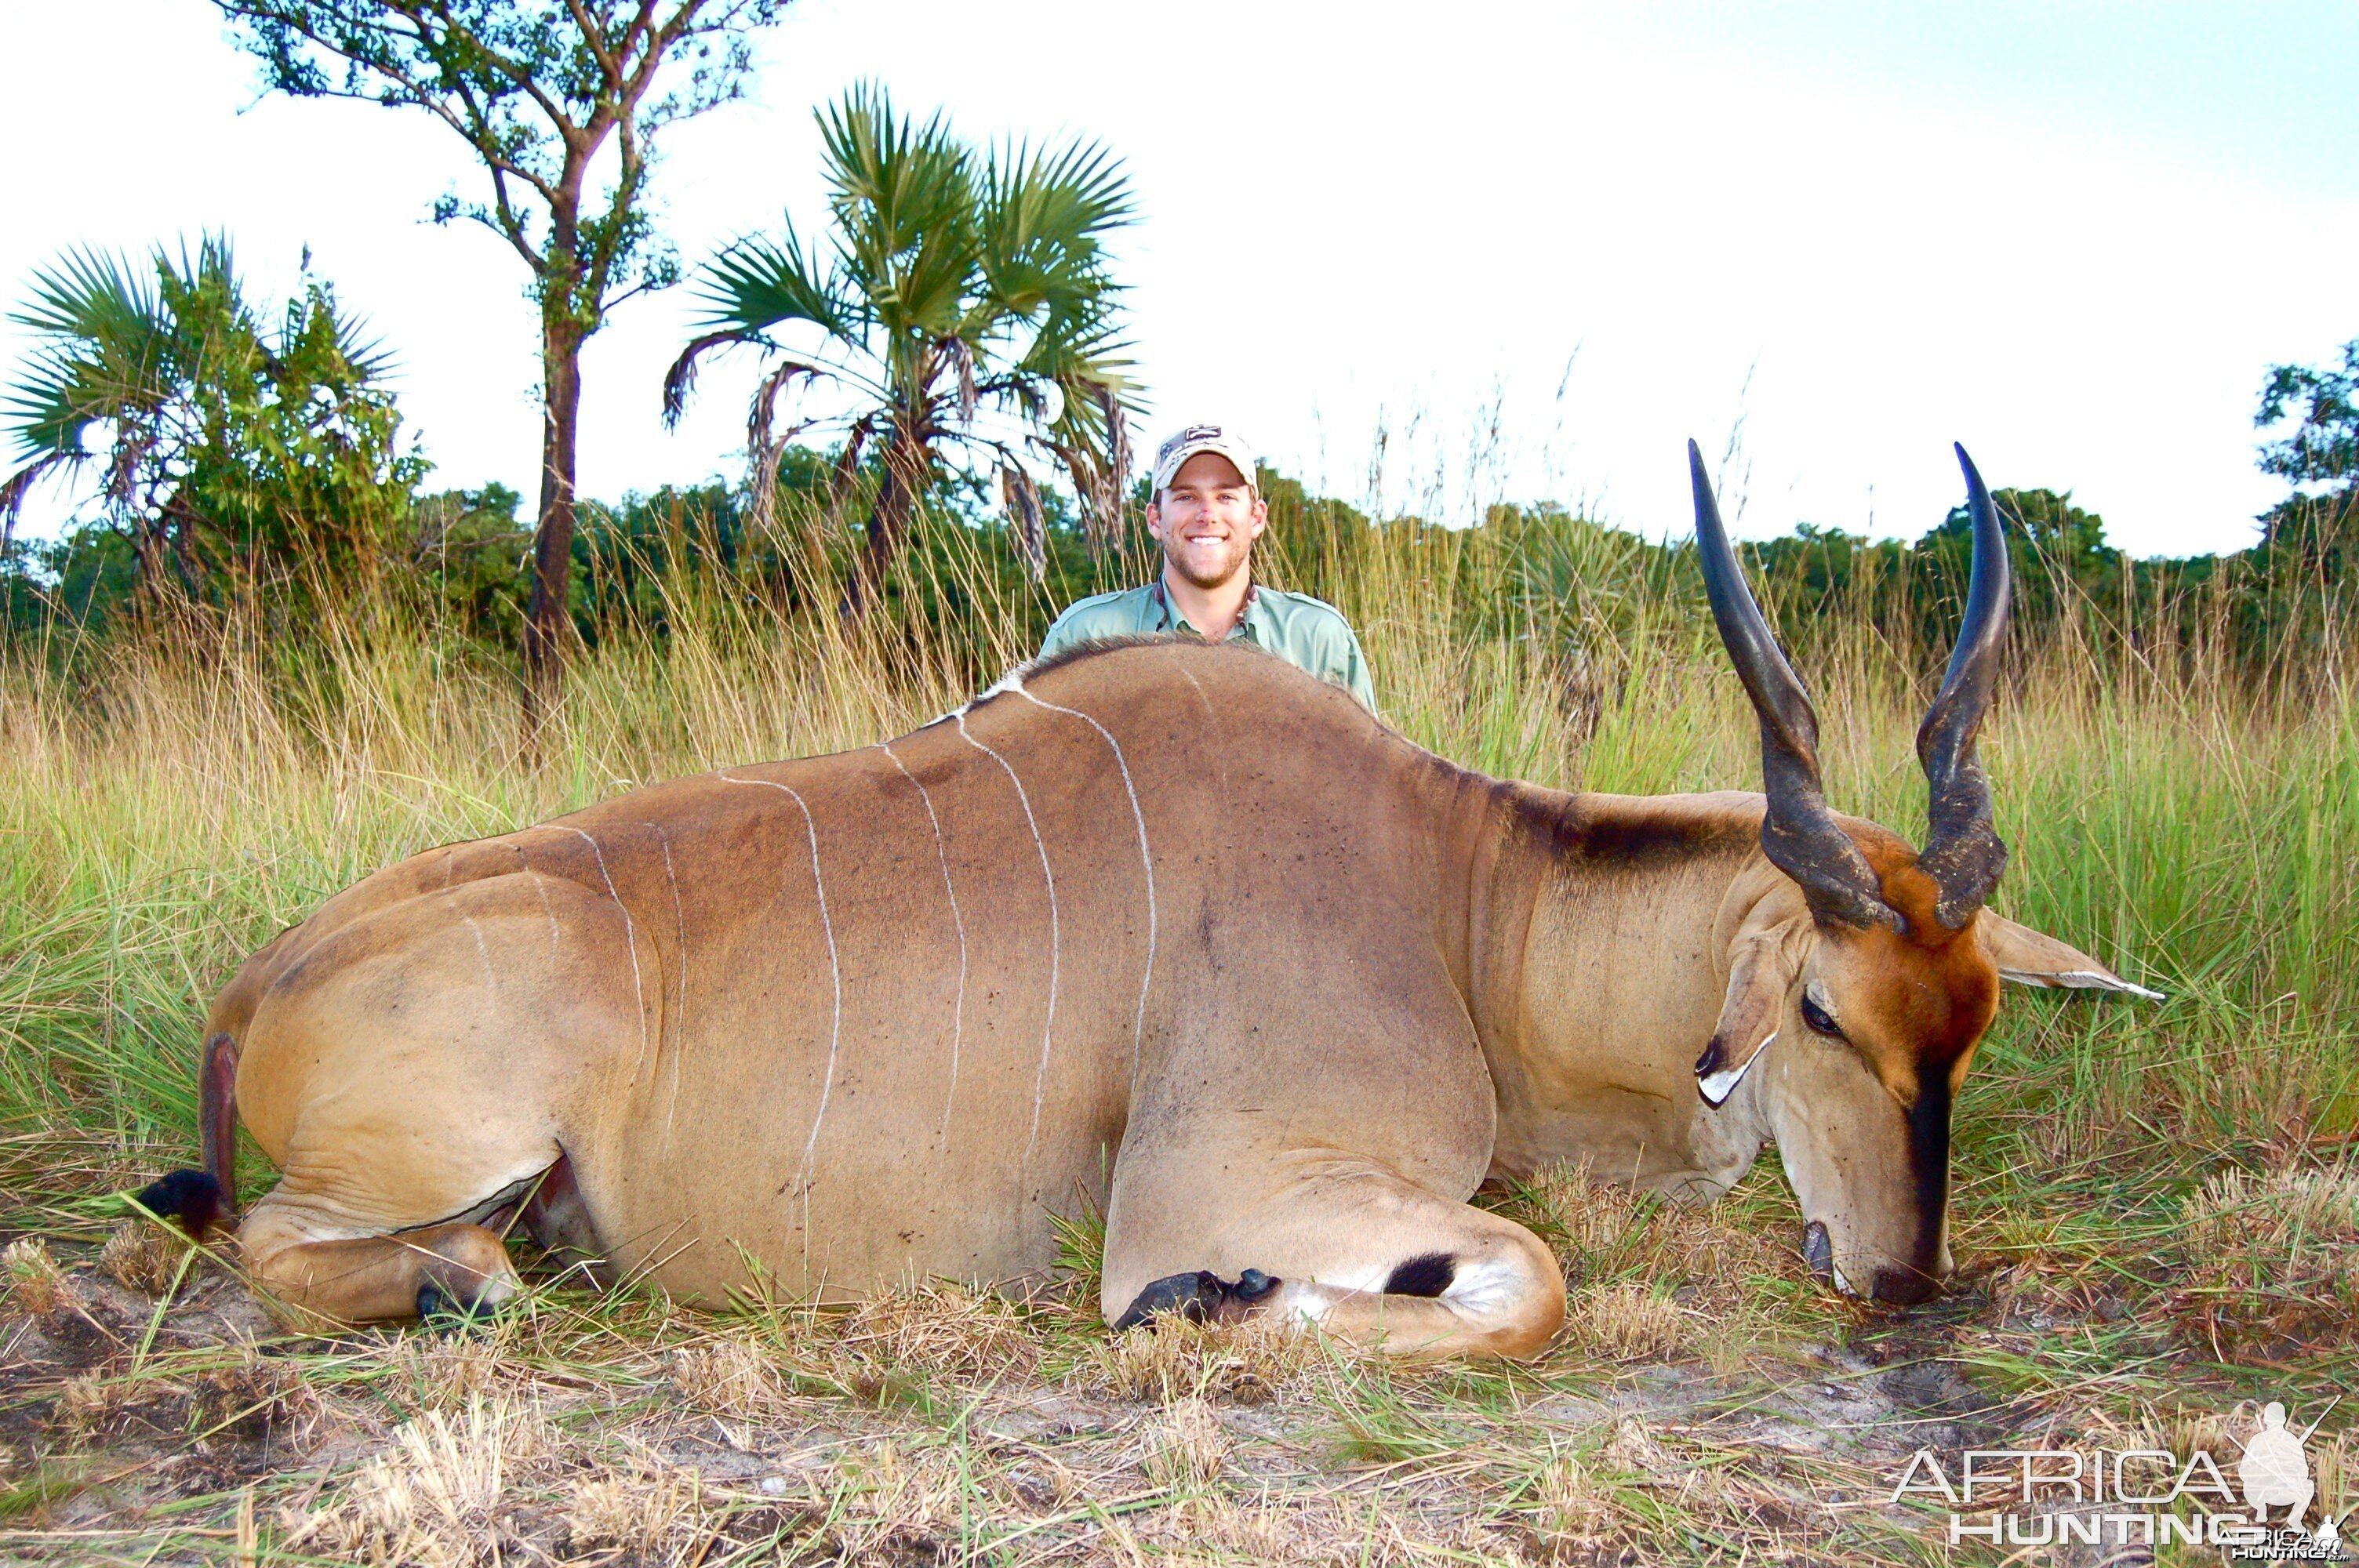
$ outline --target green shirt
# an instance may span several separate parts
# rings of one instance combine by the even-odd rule
[[[1345,687],[1372,713],[1375,705],[1366,663],[1355,634],[1339,611],[1314,597],[1255,585],[1249,590],[1244,613],[1226,640],[1242,639],[1317,676]],[[1118,637],[1201,633],[1172,611],[1159,579],[1138,588],[1096,595],[1073,602],[1052,622],[1040,651],[1041,658],[1089,640]]]

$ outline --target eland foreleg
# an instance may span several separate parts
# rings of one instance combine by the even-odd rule
[[[1312,1325],[1351,1342],[1379,1346],[1389,1354],[1420,1359],[1469,1356],[1528,1357],[1543,1349],[1561,1325],[1566,1306],[1563,1276],[1548,1247],[1520,1225],[1418,1185],[1377,1162],[1328,1151],[1278,1157],[1277,1184],[1232,1213],[1197,1211],[1198,1224],[1171,1227],[1167,1205],[1138,1199],[1150,1173],[1118,1170],[1107,1235],[1103,1302],[1107,1320],[1118,1328],[1142,1325],[1164,1311],[1218,1321],[1272,1316]]]

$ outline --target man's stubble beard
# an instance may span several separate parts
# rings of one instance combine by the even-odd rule
[[[1250,579],[1251,554],[1249,546],[1246,554],[1237,564],[1216,577],[1208,577],[1192,568],[1168,549],[1164,553],[1164,562],[1169,568],[1195,589],[1208,592],[1215,590],[1240,576]]]

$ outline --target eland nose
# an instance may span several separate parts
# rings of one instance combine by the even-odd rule
[[[1914,1305],[1938,1295],[1950,1265],[1945,1249],[1935,1273],[1907,1267],[1878,1266],[1869,1278],[1868,1297],[1898,1305]],[[1810,1221],[1803,1229],[1800,1250],[1806,1265],[1816,1278],[1833,1284],[1846,1294],[1859,1294],[1855,1285],[1836,1270],[1831,1234],[1823,1221]]]
[[[1874,1299],[1902,1305],[1913,1305],[1928,1300],[1940,1292],[1940,1280],[1924,1271],[1911,1269],[1879,1268],[1874,1273],[1870,1293]]]

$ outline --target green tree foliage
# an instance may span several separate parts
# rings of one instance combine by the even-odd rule
[[[2267,428],[2294,418],[2294,427],[2285,438],[2262,447],[2261,468],[2297,485],[2346,485],[2359,475],[2359,339],[2343,345],[2340,368],[2280,365],[2272,367],[2264,384],[2256,425]]]
[[[213,0],[259,60],[271,88],[299,97],[343,98],[428,112],[460,136],[482,163],[488,181],[484,200],[446,195],[433,211],[437,222],[473,221],[495,232],[525,263],[540,317],[545,418],[532,597],[522,639],[530,696],[552,697],[561,678],[576,514],[575,481],[582,348],[625,297],[676,281],[677,263],[655,233],[647,192],[658,135],[667,126],[739,97],[751,65],[750,34],[776,20],[780,0]],[[593,168],[609,172],[601,189],[593,189]]]
[[[1789,621],[1821,614],[1866,617],[1886,634],[1930,648],[1942,648],[1962,613],[1971,573],[1973,524],[1962,503],[1916,542],[1874,541],[1803,524],[1789,536],[1745,546],[1746,552],[1776,589]],[[2015,588],[2014,612],[2017,625],[2051,628],[2083,611],[2116,608],[2122,586],[2123,556],[2104,542],[2103,520],[2053,491],[2002,489],[1993,497],[2009,547]]]
[[[388,362],[337,307],[328,284],[307,275],[300,295],[274,316],[248,301],[227,240],[208,236],[193,254],[157,251],[145,269],[125,257],[77,251],[34,276],[28,300],[11,318],[35,333],[38,343],[6,397],[5,416],[24,463],[0,493],[10,516],[36,481],[96,465],[99,519],[49,564],[80,608],[121,602],[131,587],[192,597],[260,594],[299,600],[327,585],[365,583],[405,523],[426,460],[400,441],[400,416],[385,379]]]
[[[846,579],[843,610],[855,618],[882,589],[926,498],[950,477],[975,485],[991,470],[1035,576],[1047,569],[1045,513],[1034,466],[1045,460],[1060,466],[1080,497],[1092,538],[1103,546],[1119,538],[1127,479],[1126,401],[1134,396],[1104,241],[1132,218],[1131,197],[1118,161],[1096,145],[1077,141],[1040,151],[1018,144],[979,152],[953,135],[940,114],[919,124],[895,113],[883,91],[863,85],[821,114],[832,227],[823,250],[809,245],[789,222],[779,237],[748,239],[720,254],[705,269],[706,322],[666,378],[666,411],[678,417],[702,355],[736,344],[758,347],[766,365],[748,421],[756,526],[766,523],[771,481],[792,438],[816,429],[840,435],[839,492],[874,455],[876,476],[856,568]],[[779,406],[791,389],[805,398],[792,424],[781,424]]]
[[[2359,339],[2343,345],[2339,369],[2286,365],[2272,367],[2262,391],[2256,424],[2264,429],[2293,421],[2289,433],[2262,448],[2260,467],[2288,481],[2296,492],[2261,518],[2266,544],[2321,592],[2331,592],[2343,582],[2346,570],[2359,552]]]
[[[495,481],[479,490],[451,490],[419,498],[405,544],[402,578],[414,600],[447,617],[466,634],[489,643],[513,646],[520,634],[530,593],[533,529],[517,517],[521,495]]]

